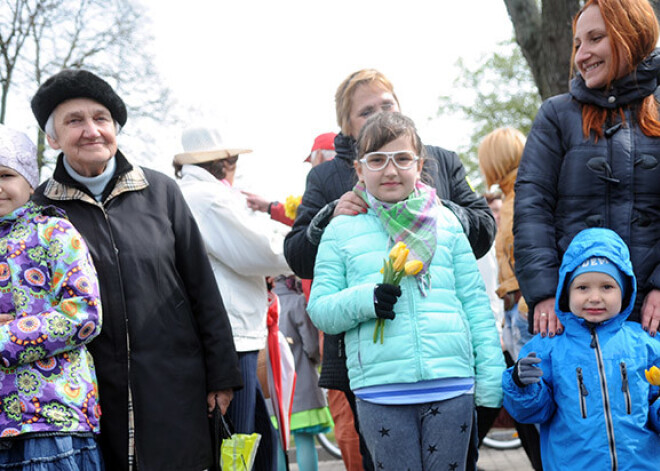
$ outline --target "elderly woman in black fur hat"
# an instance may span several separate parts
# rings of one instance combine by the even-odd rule
[[[212,454],[207,415],[217,404],[224,414],[235,390],[242,385],[231,329],[197,226],[175,182],[163,174],[133,165],[117,148],[116,134],[128,119],[124,102],[107,82],[86,70],[64,70],[50,78],[40,86],[31,103],[33,112],[51,147],[60,151],[53,176],[36,190],[34,200],[62,208],[86,240],[98,271],[104,319],[103,331],[89,346],[96,363],[102,413],[100,442],[107,470],[158,470],[197,471],[211,467]]]

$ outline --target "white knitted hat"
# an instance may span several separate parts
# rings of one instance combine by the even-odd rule
[[[39,184],[39,174],[37,162],[36,147],[28,137],[23,133],[0,124],[0,165],[13,169],[24,177],[33,189]]]

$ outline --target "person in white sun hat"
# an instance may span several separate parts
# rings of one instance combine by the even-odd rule
[[[268,232],[261,219],[248,208],[245,195],[233,186],[239,155],[250,153],[249,149],[224,145],[218,129],[202,126],[187,128],[182,135],[183,152],[175,155],[173,162],[182,192],[198,223],[231,324],[244,382],[244,388],[236,393],[227,412],[237,433],[258,433],[262,435],[256,458],[254,470],[277,470],[277,437],[271,423],[257,375],[257,352],[266,346],[268,297],[266,277],[292,273],[283,256],[283,237]]]

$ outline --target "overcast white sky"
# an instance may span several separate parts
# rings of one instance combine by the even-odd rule
[[[454,65],[459,57],[471,64],[493,51],[497,43],[512,38],[513,30],[502,0],[399,0],[269,1],[189,0],[177,2],[146,1],[155,43],[156,65],[181,106],[191,110],[187,117],[190,124],[205,121],[218,127],[226,143],[249,147],[255,151],[239,160],[240,185],[274,199],[301,193],[309,166],[303,162],[317,134],[337,130],[334,108],[334,92],[346,76],[358,69],[371,67],[381,70],[393,83],[404,112],[414,119],[424,142],[454,149],[465,143],[469,135],[469,125],[450,119],[436,119],[437,97],[450,92],[457,73]],[[170,130],[159,141],[162,157],[152,161],[151,165],[171,174],[171,157],[180,150],[180,130]]]
[[[173,177],[171,162],[174,154],[181,152],[180,135],[185,126],[203,122],[218,127],[227,144],[250,148],[254,151],[239,160],[237,185],[270,198],[283,200],[289,194],[302,194],[310,164],[303,163],[317,134],[337,130],[333,96],[339,84],[350,74],[362,68],[377,68],[392,81],[404,112],[415,121],[423,141],[455,150],[468,144],[472,124],[450,117],[437,117],[438,97],[456,91],[453,84],[458,74],[455,64],[460,57],[470,66],[494,51],[498,43],[512,38],[513,30],[503,0],[191,0],[172,2],[141,0],[146,9],[145,29],[153,35],[154,61],[164,83],[171,91],[184,122],[181,127],[171,128],[130,119],[118,139],[120,148],[136,163],[155,168]],[[14,111],[9,116],[7,124],[32,134],[36,127],[23,95],[10,97]],[[135,145],[144,136],[155,137],[155,145]],[[146,161],[138,155],[146,150],[150,157]],[[50,170],[43,169],[42,180],[50,176]]]

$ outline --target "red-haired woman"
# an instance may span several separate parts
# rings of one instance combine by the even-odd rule
[[[615,230],[629,246],[639,288],[637,301],[630,319],[639,322],[652,336],[657,332],[660,319],[660,124],[656,97],[660,67],[660,52],[655,49],[659,32],[658,21],[648,0],[588,0],[574,19],[573,77],[569,93],[551,98],[542,105],[529,135],[517,177],[514,222],[516,273],[524,296],[530,306],[530,325],[543,336],[561,333],[563,327],[556,317],[554,296],[561,257],[575,234],[588,227],[606,227]]]

